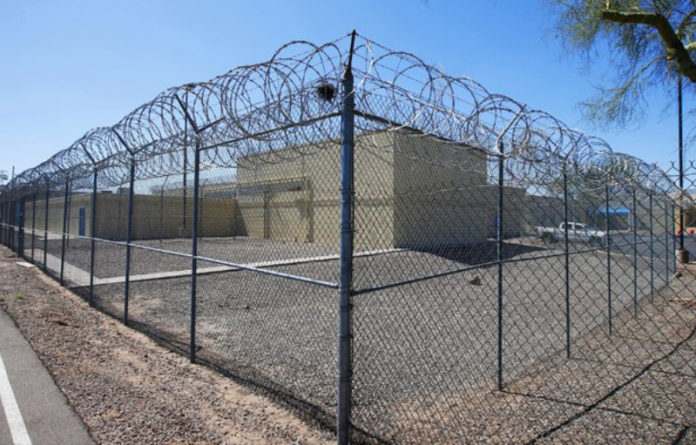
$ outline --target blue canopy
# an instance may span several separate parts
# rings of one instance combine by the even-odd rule
[[[608,214],[611,215],[628,215],[631,213],[629,208],[621,206],[619,207],[610,207],[607,209],[603,207],[599,209],[598,213],[602,214],[606,214],[608,209]]]

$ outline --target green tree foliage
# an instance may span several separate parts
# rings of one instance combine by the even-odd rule
[[[616,69],[616,78],[607,85],[601,85],[596,96],[582,104],[585,116],[596,123],[624,125],[642,114],[645,106],[643,95],[646,89],[655,87],[674,88],[676,75],[681,75],[692,84],[696,84],[696,0],[548,0],[559,11],[558,34],[569,47],[584,52],[590,64],[596,48],[607,43],[612,58],[611,62]]]

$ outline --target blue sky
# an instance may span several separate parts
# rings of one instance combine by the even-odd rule
[[[477,80],[493,92],[501,93],[553,114],[572,127],[604,138],[618,151],[629,153],[663,166],[676,157],[677,143],[676,105],[668,105],[674,98],[661,90],[646,97],[651,108],[644,119],[627,129],[599,130],[582,120],[576,105],[593,94],[593,87],[611,72],[607,64],[608,54],[601,51],[594,58],[591,71],[583,70],[581,58],[566,54],[553,32],[554,15],[544,0],[470,0],[466,1],[422,0],[284,1],[161,0],[121,1],[0,1],[0,169],[10,170],[14,164],[18,171],[34,166],[67,146],[90,128],[113,124],[124,115],[168,87],[192,81],[204,81],[234,67],[268,59],[277,48],[287,41],[301,39],[321,43],[336,39],[354,28],[365,36],[390,48],[413,52],[451,75],[465,75]],[[687,148],[687,158],[693,159],[694,150]]]

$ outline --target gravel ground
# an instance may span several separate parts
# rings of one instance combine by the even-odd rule
[[[16,322],[79,415],[83,418],[96,442],[112,444],[280,444],[291,443],[324,444],[333,443],[332,434],[313,430],[294,415],[228,379],[206,368],[191,364],[184,358],[158,346],[147,337],[90,308],[76,296],[62,289],[34,269],[26,269],[15,264],[17,260],[7,249],[2,248],[0,262],[0,305]]]
[[[513,239],[505,245],[509,262],[504,265],[503,379],[511,392],[495,392],[497,315],[497,268],[488,266],[394,287],[388,284],[441,272],[450,272],[494,259],[494,244],[442,249],[430,252],[404,251],[356,258],[354,278],[359,294],[355,296],[354,424],[376,437],[362,437],[367,442],[419,443],[477,441],[524,443],[566,421],[630,378],[635,371],[672,347],[686,316],[679,311],[658,323],[653,312],[676,294],[693,296],[693,290],[665,288],[661,297],[650,297],[652,276],[655,291],[663,286],[668,273],[662,255],[657,255],[650,274],[649,258],[640,257],[638,265],[636,320],[633,316],[633,266],[630,253],[618,249],[612,257],[612,336],[608,335],[606,252],[574,254],[570,258],[570,310],[572,360],[565,360],[565,273],[563,256],[542,257],[560,253],[558,245],[521,244]],[[245,271],[199,276],[198,283],[197,339],[198,358],[330,426],[335,409],[336,290]],[[131,283],[130,318],[132,325],[166,342],[169,347],[185,351],[188,346],[190,277]],[[331,254],[326,246],[237,239],[233,240],[205,240],[209,255],[237,262],[248,262]],[[134,271],[186,270],[189,260],[134,250]],[[273,270],[335,282],[338,265],[334,260],[277,267]],[[96,287],[96,305],[118,317],[123,311],[123,284]],[[123,259],[122,247],[100,245],[96,260],[113,268],[107,273],[119,275],[115,264]],[[654,421],[666,426],[653,442],[663,442],[691,420],[667,421],[663,414]],[[642,397],[664,407],[660,394],[668,393],[663,382]],[[641,438],[641,431],[623,428],[616,432],[626,443]],[[588,437],[602,438],[611,423]],[[85,251],[67,257],[84,262]],[[688,406],[690,402],[675,398],[674,406]],[[654,366],[668,366],[673,357]],[[693,360],[680,367],[693,369]],[[516,260],[533,257],[537,260],[522,262]],[[552,433],[542,440],[555,440]]]

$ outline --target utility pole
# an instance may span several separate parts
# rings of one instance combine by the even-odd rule
[[[682,108],[682,76],[680,73],[678,76],[678,171],[678,180],[680,190],[683,190],[684,185],[683,176],[683,125],[682,117],[683,113]],[[679,263],[686,264],[689,262],[689,251],[684,248],[684,209],[680,205],[679,212],[679,246],[677,254]]]

